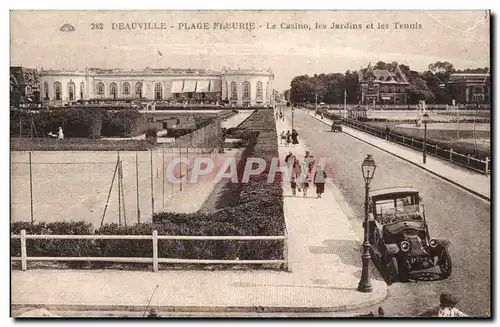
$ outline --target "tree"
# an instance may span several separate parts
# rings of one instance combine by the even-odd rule
[[[429,70],[433,73],[438,73],[436,72],[445,73],[450,73],[454,71],[455,70],[452,63],[446,62],[442,62],[438,61],[434,63],[428,65]]]
[[[386,67],[386,63],[382,61],[378,61],[373,68],[374,69],[379,70],[383,70],[387,69]]]

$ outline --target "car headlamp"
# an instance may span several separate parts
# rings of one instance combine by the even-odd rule
[[[409,251],[410,247],[410,243],[406,241],[402,241],[404,242],[401,242],[400,246],[402,251],[406,252]]]
[[[429,245],[434,248],[435,247],[439,244],[438,243],[436,239],[432,239],[429,241]]]

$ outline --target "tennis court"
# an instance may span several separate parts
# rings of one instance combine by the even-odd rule
[[[31,221],[31,210],[33,210],[33,220],[51,222],[63,220],[70,221],[86,220],[90,222],[96,227],[100,226],[109,194],[104,223],[123,223],[131,224],[137,222],[139,213],[141,221],[150,221],[153,206],[151,198],[154,198],[154,212],[162,211],[166,200],[183,188],[196,186],[168,182],[167,167],[174,157],[183,157],[192,162],[195,157],[209,157],[209,154],[203,154],[197,149],[166,148],[150,151],[124,152],[82,151],[67,152],[57,151],[31,152],[31,165],[32,186],[30,190],[30,175],[29,152],[11,152],[11,221]],[[174,176],[185,175],[188,168],[184,165],[177,165],[173,172]],[[122,164],[122,184],[118,186],[119,175],[117,167],[118,154]],[[119,186],[123,191],[119,201]],[[114,183],[110,193],[110,187],[115,174]],[[31,191],[33,203],[31,207]]]

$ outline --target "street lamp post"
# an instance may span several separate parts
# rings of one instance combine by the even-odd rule
[[[362,273],[361,278],[359,282],[357,290],[365,293],[372,292],[372,287],[369,276],[369,263],[371,259],[370,251],[369,232],[369,227],[368,223],[369,217],[369,185],[374,175],[376,169],[376,165],[374,160],[371,155],[367,155],[363,162],[361,166],[362,170],[363,178],[365,182],[365,206],[364,229],[364,237],[362,259]]]
[[[429,118],[428,114],[426,113],[424,113],[422,117],[422,121],[424,122],[424,134],[423,151],[423,164],[426,164],[426,140],[427,126],[427,122]]]
[[[292,106],[291,110],[292,120],[292,132],[294,128],[294,109]]]

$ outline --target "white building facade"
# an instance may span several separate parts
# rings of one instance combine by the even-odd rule
[[[98,100],[125,100],[140,99],[150,101],[162,102],[191,99],[202,101],[206,99],[216,102],[224,102],[239,106],[268,106],[273,104],[273,85],[274,75],[271,69],[265,70],[231,70],[227,69],[220,71],[181,69],[151,69],[137,70],[103,69],[92,68],[84,70],[40,70],[40,92],[41,102],[46,105],[65,105],[79,101]]]

